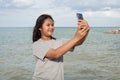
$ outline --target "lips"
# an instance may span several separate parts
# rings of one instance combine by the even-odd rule
[[[48,32],[52,34],[54,30],[49,30],[46,32]]]

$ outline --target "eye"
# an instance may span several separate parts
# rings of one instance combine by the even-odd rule
[[[47,24],[47,26],[50,26],[50,24]]]
[[[54,24],[47,24],[48,28],[50,26],[54,26]]]
[[[50,25],[53,26],[54,26],[54,24]]]

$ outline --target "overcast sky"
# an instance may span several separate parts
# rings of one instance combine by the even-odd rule
[[[83,13],[84,19],[86,19],[91,27],[99,27],[103,26],[113,27],[120,26],[120,0],[0,0],[0,27],[33,27],[35,24],[37,18],[42,14],[50,14],[53,18],[55,21],[55,27],[63,27],[67,26],[69,27],[76,26],[77,22],[76,13],[78,12]]]

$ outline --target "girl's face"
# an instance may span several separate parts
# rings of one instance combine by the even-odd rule
[[[39,28],[39,29],[41,33],[41,37],[44,37],[51,38],[52,35],[54,31],[54,21],[53,23],[52,19],[48,18],[46,19],[45,19],[43,24],[41,28]]]

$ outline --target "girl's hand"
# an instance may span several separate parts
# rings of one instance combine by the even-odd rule
[[[84,37],[89,31],[89,26],[86,20],[79,20],[78,23],[78,27],[75,35],[74,38],[79,41],[83,38],[84,38]]]

